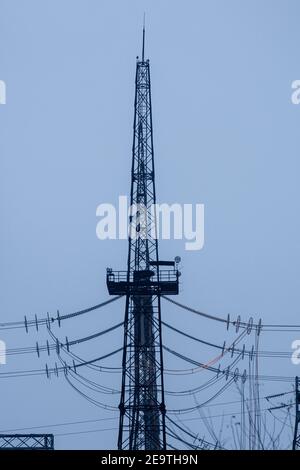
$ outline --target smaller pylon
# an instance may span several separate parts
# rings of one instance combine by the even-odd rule
[[[5,450],[22,450],[26,449],[35,450],[54,450],[54,438],[53,434],[0,434],[0,451]]]
[[[295,425],[294,435],[293,444],[293,450],[300,450],[300,432],[299,428],[300,418],[300,382],[299,377],[295,377],[295,404],[296,408]]]

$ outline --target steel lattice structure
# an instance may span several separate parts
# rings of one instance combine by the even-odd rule
[[[296,408],[295,423],[294,435],[293,444],[293,450],[300,450],[300,433],[299,429],[300,417],[300,384],[299,377],[296,377],[295,382],[295,404]]]
[[[119,272],[107,271],[107,284],[110,295],[121,294],[126,295],[124,331],[122,386],[120,402],[120,414],[118,444],[118,449],[149,450],[166,449],[165,415],[166,411],[164,393],[163,362],[161,326],[161,308],[160,295],[178,294],[178,272],[176,262],[166,261],[159,261],[155,205],[156,201],[152,121],[150,70],[149,60],[144,60],[145,28],[143,34],[143,47],[142,60],[137,59],[136,67],[134,129],[132,153],[131,194],[130,202],[133,209],[129,218],[130,227],[127,271]]]
[[[54,436],[51,434],[0,434],[0,450],[54,450]]]

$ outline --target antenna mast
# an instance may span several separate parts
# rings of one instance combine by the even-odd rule
[[[153,210],[156,200],[154,170],[154,161],[150,72],[149,60],[145,60],[144,54],[145,40],[145,26],[143,26],[143,37],[142,60],[137,60],[136,67],[134,121],[134,130],[132,152],[131,188],[130,206],[135,208],[129,218],[130,226],[127,271],[113,271],[109,268],[107,272],[107,286],[110,295],[126,295],[123,351],[121,396],[119,407],[120,411],[118,449],[141,450],[159,450],[166,449],[166,433],[165,416],[166,412],[164,390],[162,333],[161,314],[161,295],[171,295],[178,294],[178,277],[177,264],[173,261],[159,261],[156,219]]]

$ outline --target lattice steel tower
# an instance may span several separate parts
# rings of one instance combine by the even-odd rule
[[[300,381],[299,377],[296,377],[295,380],[295,424],[294,431],[293,446],[293,450],[300,450],[300,432],[299,428],[300,420]]]
[[[177,264],[173,261],[159,261],[158,251],[156,213],[155,208],[156,199],[155,188],[150,73],[150,62],[144,58],[145,38],[145,28],[143,28],[143,37],[142,60],[137,57],[135,87],[134,135],[133,136],[130,203],[132,208],[129,218],[130,227],[127,272],[107,270],[107,284],[110,295],[122,294],[126,295],[124,331],[122,386],[119,408],[120,412],[118,449],[149,450],[166,449],[165,415],[166,411],[164,393],[163,360],[161,325],[161,295],[178,294],[178,275]]]

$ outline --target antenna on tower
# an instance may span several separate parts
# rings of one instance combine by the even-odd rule
[[[144,62],[144,58],[145,42],[145,14],[144,12],[143,23],[143,38],[142,53],[142,62]]]

